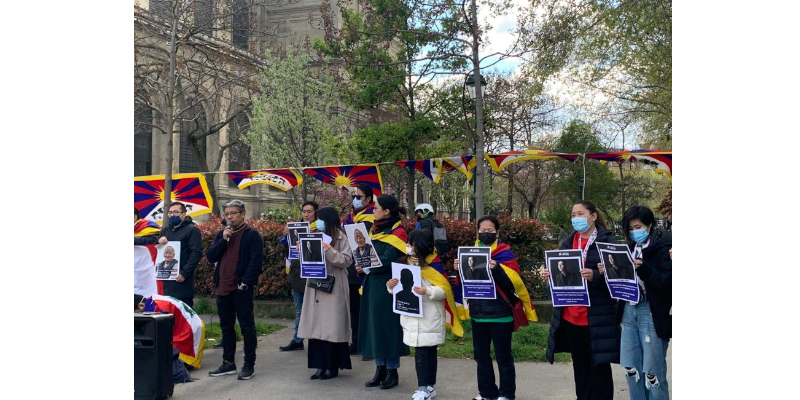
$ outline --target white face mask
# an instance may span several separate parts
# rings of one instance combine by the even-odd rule
[[[414,252],[412,247],[411,246],[407,246],[406,249],[407,254],[413,256],[415,255],[415,252]]]

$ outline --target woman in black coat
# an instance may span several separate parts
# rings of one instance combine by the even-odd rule
[[[604,220],[592,203],[587,201],[581,201],[574,205],[571,214],[574,229],[560,245],[560,249],[584,249],[584,268],[580,271],[582,278],[587,280],[591,307],[577,306],[555,307],[552,318],[546,356],[551,365],[554,360],[554,353],[569,352],[572,357],[577,399],[581,400],[600,399],[613,399],[614,388],[610,363],[619,363],[620,353],[620,329],[617,320],[617,301],[611,298],[605,282],[599,272],[600,255],[594,243],[601,242],[612,242],[612,233],[607,230]],[[545,268],[544,277],[549,277],[549,272]]]

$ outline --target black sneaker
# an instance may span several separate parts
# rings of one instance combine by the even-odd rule
[[[223,363],[220,367],[213,371],[210,371],[209,374],[211,376],[220,376],[234,374],[236,373],[236,367],[235,363],[230,363],[223,361]],[[252,375],[252,368],[251,373]]]
[[[216,343],[211,347],[216,348],[222,348],[223,346],[223,345],[222,341],[220,341]]]
[[[244,366],[238,376],[238,380],[247,380],[251,378],[254,374],[254,368],[251,366]]]
[[[304,346],[303,342],[295,342],[293,339],[287,346],[283,346],[279,347],[280,351],[284,351],[303,350]]]

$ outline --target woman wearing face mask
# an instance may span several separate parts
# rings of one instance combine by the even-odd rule
[[[511,306],[521,301],[529,321],[538,321],[528,293],[519,275],[519,266],[509,246],[498,239],[500,224],[495,216],[484,216],[478,220],[478,237],[474,246],[491,247],[490,270],[497,289],[503,292],[511,304],[507,303],[498,292],[497,299],[468,299],[469,315],[472,321],[474,357],[477,364],[478,388],[480,393],[472,400],[495,399],[514,399],[516,389],[514,360],[511,351],[511,343],[514,324]],[[499,371],[499,388],[496,384],[490,351],[491,343],[494,343],[495,356]],[[454,268],[459,269],[459,259],[454,261]]]
[[[362,222],[365,224],[367,230],[370,230],[375,219],[374,214],[374,210],[375,204],[373,196],[373,191],[370,186],[361,184],[357,187],[353,196],[353,202],[352,200],[353,210],[346,216],[344,225]]]
[[[353,195],[352,205],[353,209],[345,218],[344,225],[363,222],[367,231],[369,233],[374,222],[374,202],[373,191],[370,186],[361,184],[357,187]],[[364,280],[364,274],[358,274],[355,263],[348,268],[348,281],[350,286],[351,296],[350,306],[351,324],[353,335],[351,339],[350,354],[358,354],[358,338],[361,300],[359,292]],[[371,359],[365,356],[361,359],[365,361]]]
[[[654,213],[649,208],[642,206],[633,206],[626,211],[623,216],[624,233],[634,259],[634,265],[639,279],[640,297],[636,304],[620,300],[618,322],[622,322],[621,357],[620,363],[626,370],[626,376],[631,400],[643,399],[669,400],[667,376],[666,354],[672,334],[672,318],[670,311],[672,303],[671,270],[671,232],[656,228]]]
[[[380,195],[374,206],[374,224],[371,231],[371,237],[374,248],[383,266],[371,268],[364,281],[359,326],[358,348],[364,356],[375,358],[376,370],[374,377],[366,383],[367,387],[380,386],[382,390],[396,387],[399,379],[398,372],[400,357],[410,354],[409,347],[402,342],[403,333],[400,323],[400,316],[392,312],[392,295],[387,293],[386,285],[391,277],[392,262],[405,263],[407,235],[400,219],[401,208],[396,198],[389,195]],[[358,273],[364,272],[360,266],[356,265]]]
[[[601,242],[612,243],[612,234],[606,227],[604,220],[592,203],[587,201],[581,201],[574,205],[571,214],[574,229],[560,245],[560,249],[581,249],[583,256],[584,268],[580,270],[580,275],[588,284],[591,307],[577,306],[554,307],[546,356],[551,365],[554,360],[554,353],[569,352],[572,357],[577,400],[604,399],[612,399],[614,392],[610,363],[619,363],[620,349],[620,334],[619,325],[616,321],[617,303],[615,299],[611,298],[606,285],[599,272],[600,255],[594,243]],[[546,268],[543,273],[546,280],[550,275]]]
[[[318,219],[315,224],[319,232],[323,232],[332,238],[330,244],[323,242],[322,246],[324,251],[327,274],[334,277],[333,290],[329,293],[309,287],[305,289],[298,336],[308,339],[308,367],[317,369],[310,379],[328,380],[337,376],[339,369],[352,369],[348,347],[351,334],[349,307],[350,298],[346,269],[352,264],[352,252],[347,238],[339,223],[339,216],[333,207],[324,207],[317,211]]]

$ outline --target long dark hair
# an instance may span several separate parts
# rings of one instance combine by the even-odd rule
[[[340,224],[341,224],[338,213],[334,207],[327,206],[329,207],[324,207],[317,210],[317,218],[323,221],[325,225],[325,233],[333,239],[331,240],[335,240],[337,236],[336,231],[343,232]]]
[[[385,209],[390,211],[390,218],[394,218],[399,219],[401,215],[405,215],[408,213],[404,207],[400,207],[398,200],[393,196],[384,194],[377,197],[377,201],[381,208]]]
[[[576,203],[576,205],[580,204],[584,207],[591,213],[597,214],[596,224],[603,227],[604,229],[608,230],[607,226],[601,213],[597,209],[595,205],[589,201],[583,200]]]

